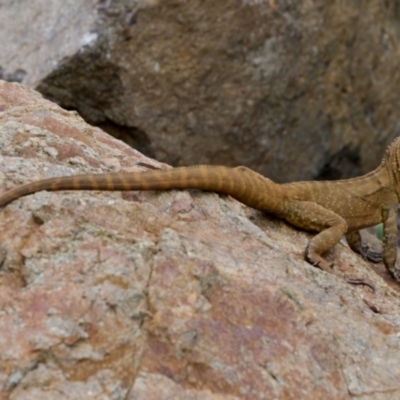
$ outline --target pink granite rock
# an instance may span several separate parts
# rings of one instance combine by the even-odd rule
[[[136,400],[183,399],[198,400],[269,399],[392,399],[400,396],[400,304],[398,285],[385,275],[383,280],[377,273],[382,266],[372,267],[340,243],[326,256],[336,264],[330,275],[304,262],[303,254],[309,235],[242,205],[229,197],[200,191],[126,192],[42,192],[16,200],[2,209],[0,216],[0,396],[5,399],[123,399]],[[0,81],[0,191],[41,178],[89,172],[141,169],[134,164],[139,160],[166,168],[84,122],[77,114],[63,110],[22,86]],[[376,294],[366,287],[348,285],[346,278],[363,277],[376,285]]]

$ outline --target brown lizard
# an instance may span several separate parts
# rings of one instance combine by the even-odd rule
[[[174,168],[169,170],[154,170],[142,172],[91,174],[46,179],[16,187],[0,196],[0,207],[22,196],[43,190],[53,191],[64,190],[106,190],[110,191],[143,190],[197,189],[228,194],[246,205],[273,215],[301,229],[318,233],[308,243],[305,256],[310,263],[328,271],[332,265],[321,256],[334,247],[345,234],[351,248],[373,262],[383,261],[388,271],[400,282],[400,268],[396,267],[397,246],[397,208],[400,190],[400,136],[392,144],[387,150],[384,159],[377,169],[361,177],[336,181],[315,181],[278,184],[245,167],[199,166]],[[359,230],[382,222],[384,226],[383,247],[382,255],[362,246]]]

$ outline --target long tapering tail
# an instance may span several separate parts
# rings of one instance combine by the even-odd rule
[[[228,194],[245,204],[255,208],[275,213],[275,208],[279,206],[279,186],[270,180],[247,168],[243,167],[232,168],[219,166],[209,166],[201,165],[199,166],[174,168],[169,170],[151,170],[143,172],[127,172],[96,174],[89,174],[52,178],[30,183],[14,188],[0,196],[0,207],[20,197],[43,190],[51,191],[68,190],[91,190],[114,191],[147,190],[190,189],[198,189]],[[265,193],[271,194],[267,202],[265,197]]]

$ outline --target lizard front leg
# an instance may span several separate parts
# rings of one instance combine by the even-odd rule
[[[362,245],[361,235],[359,231],[352,231],[354,232],[347,233],[346,236],[347,241],[351,249],[355,252],[360,254],[363,258],[372,262],[377,263],[381,262],[383,258],[381,252],[370,249],[368,245]]]
[[[397,250],[397,203],[389,206],[384,206],[382,209],[383,231],[383,235],[382,246],[383,250],[382,253],[384,263],[386,268],[399,283],[400,281],[400,268],[396,266]]]
[[[340,240],[347,231],[347,223],[344,218],[334,212],[323,207],[315,203],[307,201],[289,201],[284,204],[284,214],[282,217],[291,224],[305,230],[319,232],[315,237],[310,240],[306,250],[306,258],[311,264],[329,272],[332,265],[322,258],[322,255],[334,247]]]

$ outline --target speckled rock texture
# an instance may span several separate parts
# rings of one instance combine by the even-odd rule
[[[0,210],[0,398],[13,400],[90,399],[156,400],[311,399],[394,399],[400,397],[400,309],[399,286],[385,273],[382,265],[371,266],[340,243],[326,256],[336,263],[330,275],[304,262],[303,254],[309,235],[242,205],[229,197],[197,191],[139,192],[71,192],[41,192],[15,201]],[[91,172],[141,169],[135,163],[140,161],[163,168],[169,167],[146,158],[133,149],[84,122],[76,113],[65,111],[22,86],[0,81],[0,191],[41,178]],[[347,285],[347,278],[364,278],[376,286],[375,294],[368,287]]]
[[[7,2],[0,7],[0,35],[2,39],[1,63],[3,79],[22,81],[68,109],[76,109],[87,120],[160,160],[175,165],[187,165],[200,163],[249,166],[277,181],[341,178],[360,175],[376,167],[385,148],[399,132],[398,107],[400,100],[400,53],[400,14],[397,2],[393,1],[258,0],[191,1],[183,0],[38,0],[26,7],[25,2]]]

